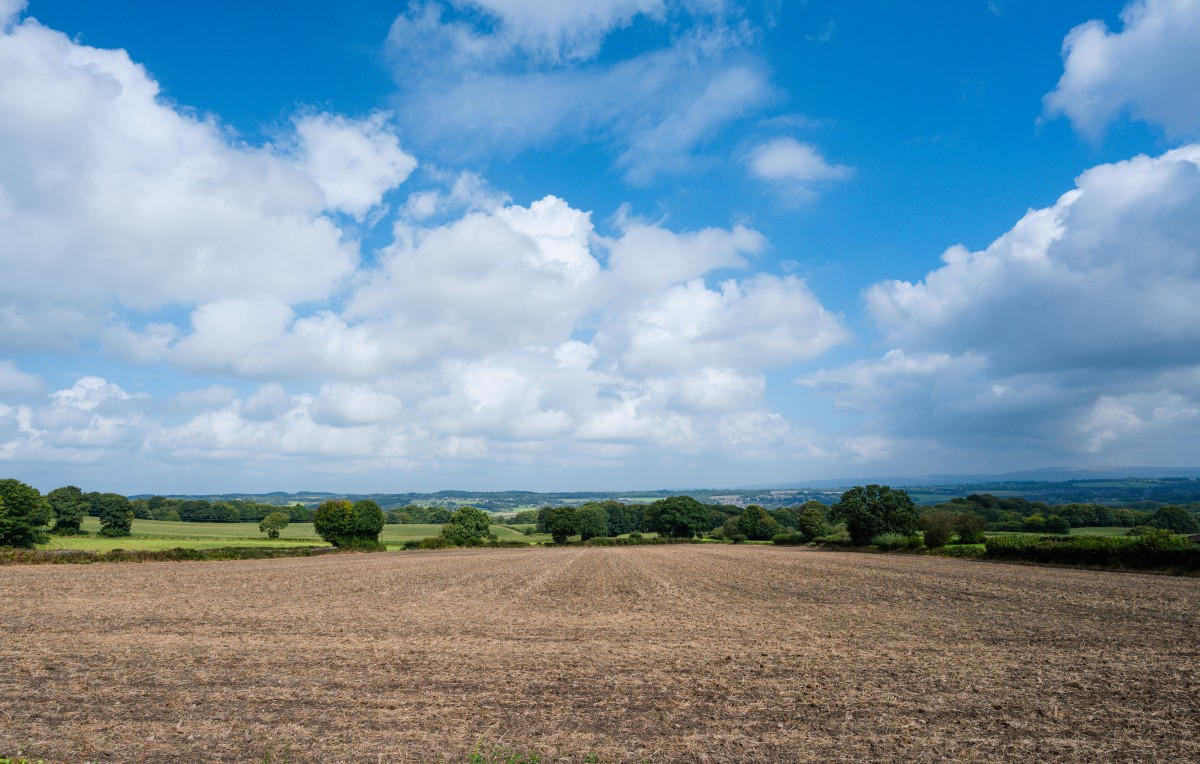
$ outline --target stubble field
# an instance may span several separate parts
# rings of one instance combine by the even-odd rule
[[[650,762],[899,761],[1200,762],[1200,579],[1003,565],[935,558],[708,545],[583,549],[473,550],[227,562],[40,566],[0,568],[0,755],[30,754],[64,762],[392,762],[465,761],[469,752],[501,746],[555,761]]]

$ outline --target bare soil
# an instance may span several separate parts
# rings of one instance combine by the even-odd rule
[[[464,762],[471,751],[500,745],[550,761],[651,762],[862,762],[867,761],[1200,762],[1200,579],[993,564],[938,558],[841,553],[770,547],[674,546],[664,547],[450,551],[254,561],[0,568],[0,755],[22,753],[58,762],[299,762]]]

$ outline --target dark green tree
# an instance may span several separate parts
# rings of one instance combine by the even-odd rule
[[[578,511],[579,525],[579,532],[583,541],[593,538],[608,536],[610,532],[608,522],[608,513],[606,509],[598,504],[583,505]]]
[[[268,537],[274,539],[279,538],[281,531],[289,525],[290,521],[290,517],[288,513],[280,511],[276,511],[267,515],[260,521],[259,526],[260,532],[266,533]]]
[[[99,532],[101,536],[114,538],[130,536],[134,516],[131,503],[127,497],[114,493],[88,494],[91,501],[92,511],[99,515],[101,527]]]
[[[944,510],[933,510],[920,516],[919,525],[924,535],[924,545],[932,549],[944,546],[953,538],[958,515],[952,512]]]
[[[662,535],[674,538],[691,538],[707,529],[709,522],[709,509],[703,504],[689,496],[674,496],[654,502],[649,508],[657,518],[654,529]]]
[[[81,526],[83,518],[87,516],[90,508],[90,503],[81,490],[75,486],[64,486],[51,491],[46,495],[46,499],[54,513],[55,523],[50,533],[58,535],[78,535],[82,533]]]
[[[756,505],[748,505],[737,518],[737,534],[743,535],[750,540],[770,540],[779,530],[779,523],[760,506]]]
[[[1,479],[0,484],[0,546],[24,547],[29,548],[48,539],[44,529],[52,520],[52,511],[48,503],[38,490],[15,479]]]
[[[816,501],[805,502],[797,514],[797,521],[796,528],[802,539],[806,543],[810,542],[817,538],[828,534],[829,530],[828,517],[828,510],[826,506]]]
[[[835,520],[844,520],[852,541],[856,544],[866,546],[874,536],[884,533],[896,533],[907,536],[917,531],[917,509],[906,491],[873,484],[865,486],[857,486],[843,493],[838,504],[832,508],[831,517]]]
[[[955,515],[955,530],[958,535],[959,542],[963,544],[976,544],[984,542],[984,532],[987,522],[983,516],[973,512],[962,512]]]
[[[1156,510],[1148,523],[1154,527],[1182,534],[1191,534],[1200,532],[1200,524],[1195,516],[1181,506],[1165,505]]]
[[[545,507],[539,514],[539,525],[545,528],[545,532],[550,534],[556,543],[565,543],[569,537],[579,533],[580,520],[578,511],[575,507],[567,506]]]
[[[450,543],[461,546],[466,545],[476,545],[490,537],[491,516],[487,512],[471,506],[462,506],[451,515],[449,522],[444,525],[441,534]]]
[[[1058,515],[1051,515],[1045,519],[1043,526],[1043,530],[1048,533],[1061,534],[1069,534],[1071,525],[1067,519]]]

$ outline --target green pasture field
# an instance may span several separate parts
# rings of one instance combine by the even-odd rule
[[[282,530],[279,539],[270,539],[258,530],[258,523],[227,523],[162,521],[134,519],[129,537],[106,538],[96,535],[100,528],[99,519],[87,516],[82,523],[82,529],[89,532],[88,536],[66,537],[53,536],[48,543],[38,546],[42,549],[63,549],[106,552],[113,549],[140,550],[160,550],[178,547],[200,549],[236,546],[326,546],[315,532],[312,523],[292,523]],[[443,526],[436,524],[390,524],[384,526],[380,540],[389,548],[401,548],[405,541],[422,539],[439,535]],[[528,537],[506,526],[493,525],[491,529],[501,540],[541,540],[538,536]]]
[[[1080,527],[1070,529],[1070,535],[1075,536],[1085,535],[1102,536],[1126,536],[1131,529],[1127,527]],[[1050,535],[1042,531],[1033,532],[1021,531],[989,531],[984,534],[990,536],[1031,535],[1037,536]]]

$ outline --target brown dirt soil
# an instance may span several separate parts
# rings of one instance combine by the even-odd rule
[[[451,551],[226,562],[0,568],[0,755],[22,753],[58,762],[264,762],[397,762],[464,761],[473,748],[500,745],[549,760],[581,762],[590,751],[602,762],[863,762],[867,761],[1200,762],[1200,579],[1003,565],[939,558],[841,553],[771,547],[669,546],[661,547]]]

